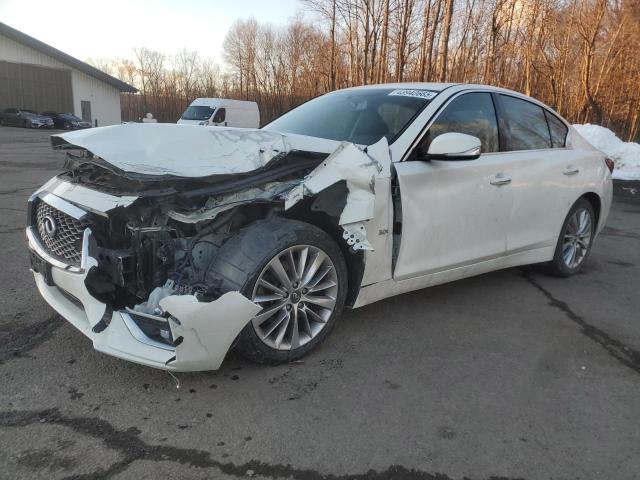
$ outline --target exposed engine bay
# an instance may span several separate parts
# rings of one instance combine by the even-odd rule
[[[386,139],[368,149],[383,161],[349,143],[321,142],[303,137],[291,138],[271,132],[249,130],[186,128],[184,142],[206,142],[205,134],[224,154],[207,158],[211,150],[185,149],[197,160],[184,162],[166,150],[177,149],[175,137],[167,144],[161,133],[165,126],[126,125],[51,137],[54,148],[67,149],[66,171],[41,188],[31,199],[29,223],[33,241],[63,264],[77,268],[91,259],[92,268],[83,268],[83,283],[91,297],[105,307],[100,318],[89,319],[92,335],[108,330],[112,316],[119,312],[126,322],[131,319],[147,338],[159,345],[163,344],[175,350],[170,360],[177,370],[217,368],[238,331],[261,309],[244,296],[247,292],[232,292],[222,285],[216,266],[219,250],[239,232],[256,221],[276,217],[298,219],[318,225],[332,234],[350,263],[351,304],[365,276],[365,251],[374,251],[363,222],[375,219],[376,180],[383,180],[377,188],[389,191],[390,164]],[[180,307],[192,312],[195,305],[176,299],[187,296],[202,305],[213,305],[221,301],[228,304],[224,314],[234,322],[236,308],[240,317],[229,331],[231,336],[222,354],[215,352],[216,361],[199,359],[185,364],[184,358],[194,347],[183,347],[183,364],[178,366],[180,348],[190,321]],[[113,134],[127,136],[130,143],[114,143],[132,150],[124,155],[108,151],[114,144]],[[87,313],[87,308],[78,292],[61,291],[78,302]],[[245,155],[230,166],[224,165],[226,155]],[[149,144],[155,145],[155,152],[135,150]],[[201,331],[197,343],[207,346]],[[196,175],[192,166],[202,161]],[[148,156],[166,156],[152,161]],[[138,153],[137,164],[130,160]],[[300,149],[318,147],[317,151]],[[188,170],[178,168],[184,163]]]

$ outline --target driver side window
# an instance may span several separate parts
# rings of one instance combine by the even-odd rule
[[[213,118],[213,123],[221,123],[225,121],[226,117],[226,110],[223,106],[222,108],[218,108]]]
[[[475,136],[481,140],[482,148],[482,153],[499,152],[499,144],[498,128],[495,110],[490,93],[467,93],[457,97],[440,113],[419,144],[417,151],[427,152],[432,140],[443,133],[461,133]]]

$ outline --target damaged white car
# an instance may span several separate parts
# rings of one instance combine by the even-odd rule
[[[597,233],[603,228],[611,204],[611,161],[581,138],[573,128],[545,105],[515,92],[486,86],[425,83],[371,86],[333,92],[303,104],[259,130],[160,124],[126,124],[52,136],[53,147],[68,150],[66,171],[49,181],[29,199],[27,234],[37,288],[49,304],[89,338],[97,350],[144,365],[175,371],[216,370],[232,346],[249,359],[270,364],[299,359],[326,338],[345,306],[353,308],[408,291],[516,265],[546,262],[556,273],[567,276],[581,269]]]

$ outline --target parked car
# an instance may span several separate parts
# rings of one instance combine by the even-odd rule
[[[188,124],[206,126],[223,126],[249,128],[258,128],[260,125],[260,119],[258,106],[256,102],[214,98],[197,98],[190,105],[181,116],[177,123],[180,124]]]
[[[29,199],[27,236],[37,288],[49,304],[93,341],[96,350],[141,364],[174,371],[217,369],[232,345],[244,356],[259,363],[280,363],[301,358],[325,339],[345,307],[356,308],[402,293],[508,267],[541,263],[558,276],[572,276],[584,265],[597,234],[603,229],[611,206],[613,162],[589,144],[557,113],[537,100],[509,90],[481,85],[417,83],[367,86],[333,92],[307,102],[260,129],[188,128],[167,124],[131,124],[53,135],[52,146],[76,152],[68,159],[69,170],[50,180]]]
[[[41,115],[53,119],[54,127],[58,129],[71,130],[90,128],[92,127],[91,123],[83,120],[73,114],[69,113],[59,113],[49,111],[41,113]]]
[[[0,125],[15,126],[27,128],[53,128],[53,122],[50,118],[38,114],[32,110],[12,108],[7,108],[0,112]]]

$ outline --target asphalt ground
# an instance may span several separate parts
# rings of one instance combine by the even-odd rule
[[[375,479],[636,479],[640,476],[640,184],[616,182],[613,208],[607,225],[582,272],[570,280],[548,277],[537,268],[505,270],[400,296],[346,313],[328,340],[302,362],[274,367],[253,365],[231,353],[219,371],[178,375],[179,387],[169,374],[95,353],[89,340],[56,314],[38,295],[29,268],[24,232],[26,200],[32,191],[62,169],[63,155],[48,148],[48,132],[0,127],[0,443],[0,478],[12,479],[283,478],[310,480]]]

